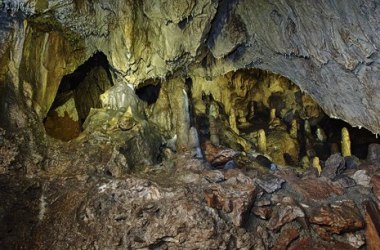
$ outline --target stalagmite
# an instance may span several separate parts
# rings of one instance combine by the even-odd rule
[[[290,134],[290,135],[293,139],[297,139],[298,133],[298,121],[295,119],[293,119],[291,123]]]
[[[262,129],[261,128],[258,132],[258,151],[262,153],[266,153],[267,149],[266,135],[264,130]]]
[[[211,103],[209,109],[209,125],[210,137],[210,141],[215,145],[219,145],[220,143],[218,132],[217,120],[219,116],[219,109],[216,103],[212,102]]]
[[[276,118],[276,109],[271,109],[270,112],[270,123],[274,122],[274,121]]]
[[[187,94],[185,90],[185,81],[181,78],[175,78],[170,81],[170,84],[172,84],[173,92],[172,101],[174,108],[176,132],[177,137],[176,146],[178,152],[182,152],[190,150],[189,145],[190,120],[189,109],[189,102]]]
[[[327,139],[327,137],[323,129],[319,127],[318,127],[316,131],[316,135],[319,141],[321,142],[325,142]]]
[[[320,166],[320,161],[319,157],[314,157],[313,160],[312,165],[316,170],[317,168],[318,174],[318,176],[320,176],[322,171],[321,164]]]
[[[304,125],[304,130],[306,134],[311,134],[312,132],[311,133],[311,128],[310,124],[308,120],[305,120]]]
[[[310,167],[310,160],[308,156],[306,155],[302,157],[301,161],[301,165],[303,169],[306,169]]]
[[[341,133],[341,145],[342,155],[343,157],[350,156],[351,156],[351,143],[349,133],[347,129],[348,128],[343,127]]]
[[[231,128],[235,133],[239,135],[240,133],[238,128],[237,127],[236,118],[236,114],[235,109],[231,109],[229,119],[229,123]]]

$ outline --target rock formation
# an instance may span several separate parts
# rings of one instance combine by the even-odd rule
[[[374,133],[380,133],[378,80],[380,76],[380,10],[378,0],[319,1],[215,0],[127,0],[0,0],[0,198],[0,249],[124,248],[163,249],[201,248],[212,249],[312,249],[344,249],[373,248],[379,245],[379,212],[380,141],[363,127]]]

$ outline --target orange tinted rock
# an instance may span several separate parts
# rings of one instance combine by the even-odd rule
[[[341,202],[337,202],[333,204],[324,205],[314,210],[309,218],[310,223],[319,225],[323,227],[327,232],[334,233],[338,234],[342,232],[349,232],[358,230],[364,228],[364,223],[359,210],[353,201],[347,200]]]
[[[286,249],[289,244],[298,237],[299,237],[299,233],[297,228],[292,228],[294,227],[283,230],[277,240],[275,245],[273,249],[275,250],[279,250]]]
[[[367,246],[369,250],[376,250],[380,249],[380,212],[375,205],[371,202],[367,202],[365,205],[366,209],[365,219],[366,223],[365,235],[366,235]]]
[[[339,242],[325,243],[320,241],[316,241],[309,237],[304,237],[299,240],[293,244],[291,244],[293,245],[287,249],[290,250],[301,250],[299,249],[306,250],[316,249],[321,250],[351,250],[356,249],[352,247],[352,246],[345,243]]]

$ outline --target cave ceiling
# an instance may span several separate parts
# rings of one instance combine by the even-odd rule
[[[380,10],[378,0],[322,1],[301,1],[285,0],[277,1],[255,0],[201,0],[117,1],[39,0],[25,1],[2,0],[0,4],[0,83],[12,84],[18,95],[31,99],[31,107],[42,117],[48,112],[63,76],[72,72],[95,53],[100,51],[107,56],[112,74],[121,82],[136,86],[148,79],[157,78],[164,79],[176,74],[211,79],[231,71],[246,68],[256,68],[273,72],[287,77],[312,96],[329,116],[347,121],[354,126],[365,127],[375,133],[380,133],[380,123],[378,114],[380,110],[380,93],[378,80],[380,76]]]

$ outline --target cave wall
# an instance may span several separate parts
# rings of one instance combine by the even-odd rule
[[[4,0],[1,6],[0,51],[1,67],[20,69],[22,64],[30,68],[26,82],[37,83],[32,88],[38,98],[42,114],[54,97],[42,94],[40,88],[50,88],[54,93],[55,83],[69,69],[73,70],[96,51],[103,51],[109,60],[112,71],[123,77],[124,82],[136,85],[149,78],[164,78],[180,73],[194,77],[214,78],[232,70],[244,68],[259,68],[284,75],[312,96],[330,116],[345,120],[356,126],[363,126],[376,133],[380,131],[380,124],[377,114],[380,110],[378,83],[379,76],[380,13],[378,0],[322,1],[295,1],[289,0],[275,1],[253,0],[229,1],[225,0],[137,1],[90,1],[52,0],[48,1]],[[36,22],[40,25],[49,23],[37,43],[27,38],[31,33],[27,26]],[[16,78],[25,72],[1,70],[1,80],[19,84],[24,78]],[[59,52],[60,45],[74,41],[85,49],[80,53],[69,53],[77,50],[79,46]],[[46,59],[32,66],[28,51]],[[54,35],[55,30],[64,37],[59,39]],[[51,46],[41,45],[47,40]],[[56,56],[47,56],[47,50]],[[16,55],[19,61],[13,59]]]

